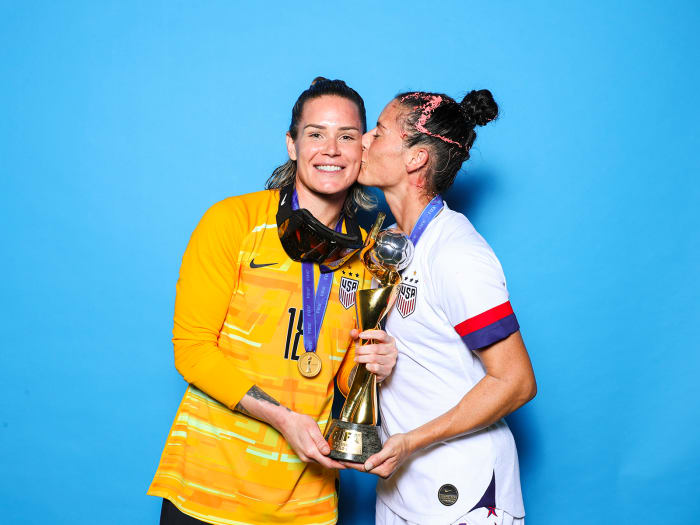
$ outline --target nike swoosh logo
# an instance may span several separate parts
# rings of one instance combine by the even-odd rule
[[[266,263],[258,264],[254,262],[254,258],[250,263],[250,267],[254,269],[257,268],[267,267],[268,266],[274,265],[278,264],[276,262],[270,263]]]

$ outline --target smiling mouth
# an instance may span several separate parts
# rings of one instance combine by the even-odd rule
[[[315,168],[321,171],[328,172],[335,172],[340,171],[344,168],[343,167],[335,165],[316,165]]]

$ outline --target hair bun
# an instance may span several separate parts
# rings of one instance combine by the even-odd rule
[[[326,81],[330,80],[326,78],[321,76],[316,76],[312,81],[310,85],[310,87],[314,86],[317,82]]]
[[[465,118],[471,126],[483,126],[495,119],[498,115],[498,106],[489,90],[484,89],[480,90],[473,90],[466,95],[460,104],[461,111]]]

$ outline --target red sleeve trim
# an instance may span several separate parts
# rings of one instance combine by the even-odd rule
[[[456,331],[460,336],[464,336],[476,331],[502,319],[514,313],[511,305],[509,301],[506,302],[482,313],[475,316],[460,323],[454,327]]]

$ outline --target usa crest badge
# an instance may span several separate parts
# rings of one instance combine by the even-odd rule
[[[346,310],[355,305],[356,295],[359,285],[359,281],[357,280],[346,277],[342,277],[340,282],[339,291],[339,301]]]
[[[417,293],[417,286],[401,283],[398,295],[396,302],[396,308],[404,319],[405,318],[412,314],[415,310]]]

